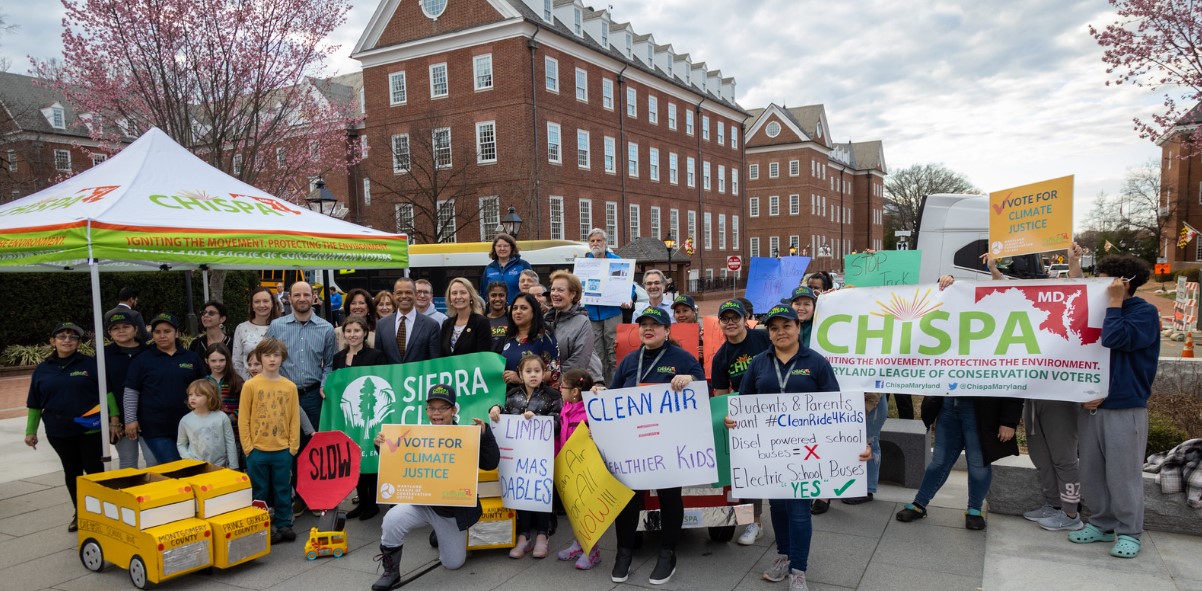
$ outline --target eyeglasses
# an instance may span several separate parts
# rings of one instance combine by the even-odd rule
[[[220,312],[215,310],[206,310],[202,312],[202,316],[217,316],[221,313]]]
[[[81,339],[79,335],[72,333],[61,333],[54,335],[54,339],[62,341],[77,341]]]
[[[437,406],[427,405],[427,413],[437,413],[439,414],[448,412],[453,410],[452,406],[441,405]]]
[[[742,318],[737,316],[728,317],[726,316],[719,317],[719,324],[736,324],[743,320]]]

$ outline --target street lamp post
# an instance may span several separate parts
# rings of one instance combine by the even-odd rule
[[[324,215],[331,216],[337,208],[337,198],[327,189],[323,180],[319,179],[315,184],[314,188],[305,199],[310,209]],[[324,316],[327,321],[331,321],[333,314],[331,298],[331,276],[328,271],[323,269],[321,273],[324,289],[323,302]]]
[[[798,250],[796,243],[794,243],[790,245],[789,250],[789,255],[792,256],[797,256]]]
[[[672,258],[674,247],[676,246],[676,242],[669,233],[663,241],[667,252],[667,262],[669,277],[672,277],[674,282],[674,277],[672,274]]]
[[[523,221],[521,216],[517,214],[515,208],[509,207],[506,215],[501,219],[497,229],[498,232],[504,232],[510,234],[516,241]]]

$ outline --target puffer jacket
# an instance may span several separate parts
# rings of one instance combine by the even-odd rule
[[[586,369],[595,381],[601,381],[603,377],[600,360],[594,349],[594,335],[588,314],[584,306],[576,304],[564,312],[553,308],[545,317],[547,328],[555,337],[558,344],[560,369],[561,373],[574,368]]]

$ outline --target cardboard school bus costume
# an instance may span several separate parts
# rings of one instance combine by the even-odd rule
[[[500,548],[512,548],[516,543],[516,511],[502,506],[502,502],[497,470],[480,470],[477,494],[483,511],[481,519],[468,530],[467,546],[469,550]]]

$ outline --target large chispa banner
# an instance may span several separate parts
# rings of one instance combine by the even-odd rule
[[[858,392],[768,394],[727,397],[728,414],[737,425],[728,431],[732,494],[740,498],[795,499],[858,497],[867,495],[867,479],[866,462],[858,460],[866,445],[864,397]]]
[[[456,389],[459,424],[469,424],[472,418],[486,419],[490,406],[504,403],[505,385],[503,380],[504,358],[495,353],[474,353],[428,361],[402,364],[344,368],[331,373],[324,386],[325,397],[320,418],[320,431],[342,431],[358,444],[362,452],[361,471],[369,474],[378,472],[378,451],[374,448],[373,440],[383,424],[429,425],[425,411],[426,392],[435,384],[449,384]]]
[[[829,360],[843,389],[929,395],[1000,396],[1082,402],[1104,397],[1108,394],[1110,351],[1100,344],[1101,328],[1109,301],[1106,291],[1111,279],[1071,279],[983,282],[959,281],[941,292],[936,285],[903,286],[847,289],[821,296],[810,345]]]
[[[702,381],[695,381],[681,391],[672,391],[670,384],[651,384],[643,386],[584,393],[589,426],[609,470],[622,483],[635,490],[644,490],[695,485],[708,485],[718,480],[716,455],[707,384]]]
[[[500,451],[500,462],[498,468],[498,480],[501,487],[503,506],[511,509],[550,512],[552,508],[555,426],[553,416],[535,416],[528,419],[521,415],[501,415],[498,422],[493,424],[493,429]]]
[[[477,498],[481,428],[473,424],[468,426],[452,425],[383,425],[384,441],[380,448],[377,502],[383,504],[404,504],[446,506],[475,506]]]

